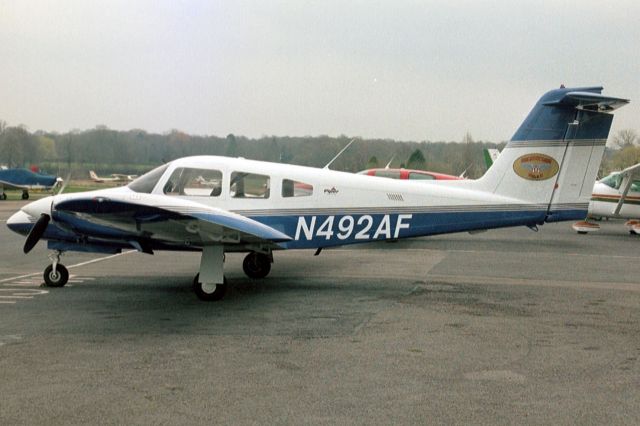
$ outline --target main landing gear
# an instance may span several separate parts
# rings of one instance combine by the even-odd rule
[[[29,195],[28,191],[24,190],[26,191],[23,191],[22,196],[21,195],[22,200],[27,200],[29,199]]]
[[[225,295],[228,289],[228,285],[223,273],[224,259],[224,251],[222,246],[206,246],[203,248],[200,266],[200,272],[194,277],[193,284],[193,289],[196,295],[200,300],[207,301],[217,301],[222,299]],[[250,252],[245,258],[243,262],[243,269],[248,277],[256,279],[266,277],[270,272],[273,259],[271,253],[267,254],[255,252]]]
[[[255,252],[250,252],[245,258],[243,262],[243,269],[246,275],[251,278],[257,279],[266,277],[269,273],[271,269],[271,264],[273,260],[272,256],[261,253]]]
[[[65,285],[68,281],[69,275],[67,268],[63,265],[59,263],[60,257],[63,252],[57,250],[49,255],[49,259],[53,262],[45,268],[44,274],[44,278],[46,286],[51,287],[61,287]]]
[[[200,300],[207,301],[216,301],[222,299],[226,293],[227,289],[227,283],[223,273],[224,257],[224,253],[223,246],[207,246],[203,247],[199,273],[194,277],[193,284],[193,288],[196,295]]]

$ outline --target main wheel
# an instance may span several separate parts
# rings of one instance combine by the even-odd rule
[[[243,269],[246,275],[251,278],[262,278],[266,277],[269,273],[271,268],[271,262],[269,256],[264,254],[255,252],[250,252],[245,258],[243,262]]]
[[[6,193],[4,193],[0,195],[0,199],[2,200],[6,200],[7,198],[7,197]]]
[[[193,281],[193,289],[199,299],[205,301],[217,301],[222,299],[226,293],[227,289],[227,283],[226,278],[223,278],[223,284],[204,284],[199,281],[199,274],[196,274]]]
[[[27,192],[23,192],[22,195],[22,199],[25,200],[29,199],[29,193]]]
[[[56,271],[53,271],[53,265],[51,264],[45,269],[44,274],[44,278],[45,282],[48,287],[62,287],[67,283],[69,276],[68,270],[65,266],[61,264],[57,264]]]

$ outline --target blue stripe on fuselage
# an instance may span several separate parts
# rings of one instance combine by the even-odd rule
[[[251,218],[291,236],[295,240],[280,244],[284,248],[292,249],[326,247],[390,239],[425,236],[445,233],[460,232],[512,226],[541,224],[545,222],[546,211],[540,210],[525,211],[459,212],[424,213],[401,214],[343,215],[268,216],[252,216]],[[564,219],[570,217],[585,218],[586,210],[563,211]]]

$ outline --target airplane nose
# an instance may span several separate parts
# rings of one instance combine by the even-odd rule
[[[51,205],[54,198],[53,196],[48,196],[41,199],[32,202],[22,207],[20,210],[35,218],[39,218],[42,213],[46,214],[51,216]]]
[[[6,224],[8,228],[15,232],[23,235],[27,235],[35,222],[35,218],[32,217],[28,214],[20,210],[12,215],[7,221]]]

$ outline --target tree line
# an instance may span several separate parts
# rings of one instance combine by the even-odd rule
[[[352,138],[347,136],[267,136],[252,138],[230,134],[225,137],[192,135],[175,129],[163,134],[149,133],[140,129],[121,131],[100,126],[87,130],[76,130],[64,133],[40,131],[31,132],[24,126],[9,126],[0,119],[0,163],[10,167],[26,167],[36,165],[45,172],[66,176],[71,170],[73,178],[85,178],[89,169],[101,174],[120,173],[141,174],[160,164],[185,156],[196,155],[219,155],[319,167],[326,165]],[[331,165],[332,169],[354,172],[373,167],[402,167],[427,170],[476,178],[482,175],[486,169],[482,153],[483,148],[504,148],[505,142],[474,141],[470,133],[466,133],[460,141],[415,142],[386,139],[358,139]],[[640,139],[634,130],[623,130],[613,137],[602,164],[601,174],[640,162]]]

